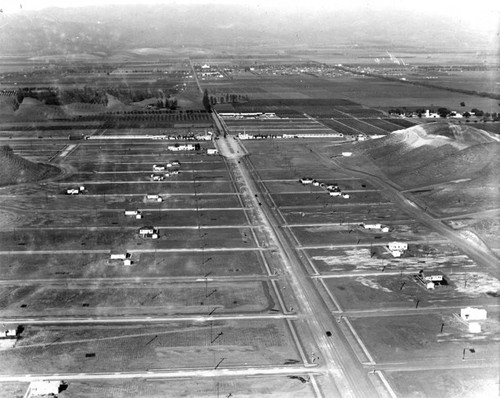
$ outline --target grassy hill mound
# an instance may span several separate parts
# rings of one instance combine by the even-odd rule
[[[0,186],[10,185],[37,181],[43,179],[53,177],[59,174],[60,170],[55,167],[38,163],[34,163],[15,154],[9,146],[4,146],[0,148]]]
[[[36,99],[28,97],[25,97],[19,107],[14,114],[16,120],[22,121],[43,120],[47,120],[64,118],[66,116],[64,110],[60,106],[52,105],[47,105]]]
[[[497,160],[500,154],[500,139],[489,133],[472,127],[445,123],[434,123],[426,125],[421,125],[398,131],[380,139],[359,143],[356,147],[356,152],[361,152],[372,160],[388,177],[401,186],[408,189],[431,185],[461,179],[482,177],[484,172],[490,173],[495,171],[489,166]]]

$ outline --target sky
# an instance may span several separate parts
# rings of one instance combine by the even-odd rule
[[[277,11],[296,12],[327,9],[384,9],[399,10],[403,13],[410,12],[423,12],[441,15],[445,18],[452,18],[456,20],[467,21],[471,26],[481,30],[491,30],[492,26],[498,27],[500,23],[500,0],[369,0],[76,0],[0,0],[0,7],[3,13],[16,13],[37,10],[50,7],[69,7],[100,6],[110,4],[206,4],[214,3],[241,4],[250,7],[275,9]]]

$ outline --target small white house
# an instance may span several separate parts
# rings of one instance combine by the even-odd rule
[[[468,307],[461,309],[460,314],[460,315],[462,319],[467,321],[476,320],[483,320],[487,319],[487,311],[484,309]]]
[[[342,152],[342,156],[347,157],[348,157],[352,156],[352,152]]]
[[[365,228],[363,229],[374,230],[379,230],[382,232],[389,232],[389,228],[386,226],[381,225],[383,224],[378,223],[374,224],[370,224],[362,223],[361,226]]]
[[[113,253],[115,254],[111,254],[110,257],[111,260],[125,260],[131,257],[129,253]]]
[[[401,257],[401,256],[408,248],[408,244],[404,242],[391,242],[388,244],[388,248],[393,257]]]
[[[218,155],[219,153],[219,151],[217,149],[209,148],[207,150],[207,155]]]
[[[146,237],[154,239],[158,239],[158,229],[154,227],[152,227],[146,226],[139,229],[139,235],[142,237]]]
[[[151,174],[150,178],[151,178],[152,181],[160,181],[164,180],[164,176],[163,175],[159,175]]]
[[[163,199],[160,195],[156,194],[147,194],[146,196],[146,200],[148,201],[152,201],[161,202],[163,201]]]
[[[480,324],[477,322],[470,322],[469,324],[468,322],[468,327],[469,333],[481,333],[482,329]]]
[[[140,211],[138,210],[127,210],[124,212],[125,216],[132,216],[136,218],[137,219],[141,219],[142,217],[142,215]]]
[[[341,196],[341,192],[339,191],[329,191],[329,195],[334,197],[337,196]]]
[[[405,242],[390,242],[388,245],[389,250],[394,251],[392,250],[404,251],[408,249],[408,244]]]
[[[57,397],[59,393],[60,388],[63,383],[62,381],[48,380],[44,380],[40,381],[32,381],[29,386],[27,394],[25,396],[31,397],[44,396],[50,396]]]
[[[351,198],[350,197],[350,195],[346,193],[342,193],[342,197],[345,199]]]
[[[153,164],[153,171],[164,171],[165,169],[165,165],[159,165],[155,164],[154,166]]]

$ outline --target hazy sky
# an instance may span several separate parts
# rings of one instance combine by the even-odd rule
[[[326,9],[384,9],[401,10],[402,13],[426,13],[438,15],[462,22],[466,21],[474,27],[483,30],[492,30],[492,27],[498,27],[500,19],[500,0],[262,0],[120,0],[0,0],[0,7],[4,13],[14,13],[33,10],[37,10],[53,6],[64,7],[99,6],[109,4],[206,4],[214,3],[243,4],[247,7],[275,9],[276,12],[296,12]]]

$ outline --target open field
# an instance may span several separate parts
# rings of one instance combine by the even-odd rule
[[[431,231],[426,227],[417,223],[400,224],[386,223],[390,230],[389,232],[383,232],[375,230],[367,230],[355,224],[308,226],[298,226],[290,227],[294,235],[303,246],[342,244],[363,244],[379,242],[400,241],[404,242],[416,240],[440,240],[439,235]]]
[[[108,283],[98,281],[94,284],[82,283],[37,285],[33,283],[28,286],[18,285],[4,286],[0,287],[0,293],[4,299],[1,306],[3,315],[11,317],[21,316],[28,317],[60,316],[69,313],[73,316],[102,316],[165,315],[206,314],[216,307],[218,313],[262,313],[271,310],[275,305],[266,282],[231,282],[230,285],[218,282],[207,282],[201,277],[199,282],[189,283],[176,282],[172,284],[154,283],[141,284],[125,283]]]
[[[281,207],[280,211],[287,223],[292,225],[309,224],[329,224],[333,223],[342,224],[352,224],[364,222],[375,222],[379,223],[394,222],[398,223],[410,221],[411,217],[405,212],[389,203],[379,203],[375,206],[370,204],[366,205],[352,205],[348,203],[342,203],[335,204],[331,202],[322,208],[308,208],[308,206],[292,208],[286,207]]]
[[[197,396],[209,398],[215,398],[227,396],[231,394],[243,397],[250,397],[256,394],[263,397],[274,397],[311,398],[315,395],[310,383],[301,382],[305,376],[291,374],[287,376],[263,376],[232,378],[227,377],[209,378],[203,378],[156,380],[112,381],[72,381],[69,388],[60,396],[64,398],[85,398],[91,396],[97,396],[109,398],[119,398],[127,396],[138,396],[152,398],[163,398],[167,396],[176,397],[188,397]]]
[[[185,209],[236,208],[241,207],[237,194],[229,193],[184,193],[172,194],[166,191],[165,185],[150,185],[145,193],[123,194],[113,194],[68,196],[61,194],[61,188],[57,185],[45,185],[37,188],[13,186],[0,189],[0,202],[3,207],[3,217],[10,218],[19,216],[4,214],[16,210],[32,209],[31,203],[33,199],[37,201],[37,208],[33,211],[58,211],[62,208],[66,211],[93,211],[100,207],[109,210],[120,211],[137,208],[153,210],[164,209]],[[164,198],[163,202],[152,202],[146,200],[146,194],[159,194]]]
[[[174,229],[168,226],[160,226],[159,238],[155,240],[140,237],[137,230],[148,223],[144,222],[136,228],[127,228],[114,227],[103,230],[96,230],[90,227],[80,230],[69,227],[65,229],[35,230],[24,230],[4,232],[0,232],[0,237],[3,251],[16,250],[30,251],[51,250],[55,251],[64,250],[80,250],[88,248],[95,250],[126,250],[135,247],[152,250],[155,248],[160,249],[216,248],[226,248],[256,247],[251,234],[250,229],[242,227],[234,228],[219,227],[214,233],[204,232],[200,235],[197,226],[190,229]]]
[[[100,253],[92,254],[84,251],[71,253],[55,252],[50,254],[38,253],[36,255],[19,253],[0,255],[0,269],[4,280],[21,278],[34,280],[38,279],[53,278],[116,278],[125,277],[129,278],[152,277],[203,277],[209,268],[212,277],[223,276],[258,275],[265,274],[262,261],[257,251],[216,251],[191,253],[179,251],[159,252],[142,252],[135,249],[131,254],[132,266],[122,266],[121,262],[110,262],[110,253]]]
[[[481,322],[484,330],[481,334],[472,334],[468,332],[467,323],[456,318],[450,310],[439,314],[433,314],[405,316],[391,316],[359,318],[351,318],[352,323],[372,354],[378,362],[404,361],[403,365],[412,361],[430,361],[436,363],[445,363],[449,365],[462,362],[464,348],[475,348],[475,353],[466,352],[464,361],[494,361],[498,354],[494,348],[497,340],[495,335],[498,331],[499,324],[497,319],[489,320]],[[443,331],[440,330],[444,322]]]
[[[409,398],[426,397],[437,397],[450,398],[455,397],[472,398],[476,397],[491,398],[496,398],[498,394],[499,383],[498,378],[498,367],[486,367],[476,368],[472,364],[471,366],[453,370],[441,369],[439,371],[433,370],[404,371],[400,372],[396,371],[388,371],[386,375],[397,394],[401,396]],[[453,362],[457,362],[456,358]]]
[[[48,326],[26,325],[23,337],[12,349],[0,351],[2,374],[62,372],[75,372],[143,371],[159,369],[212,368],[224,357],[221,367],[283,365],[289,361],[299,360],[284,321],[259,319],[255,321],[239,320],[196,322],[173,321],[163,324],[101,326],[91,325],[67,326]],[[95,356],[87,357],[93,352]]]
[[[352,272],[354,276],[356,272],[381,271],[390,272],[411,271],[416,274],[422,269],[426,271],[440,271],[448,274],[459,271],[472,272],[477,266],[474,262],[451,245],[433,242],[425,244],[418,244],[410,243],[407,251],[399,258],[394,258],[389,251],[380,241],[370,246],[366,245],[355,247],[343,247],[328,249],[307,249],[306,252],[309,258],[321,274]]]
[[[78,229],[95,227],[100,228],[114,228],[137,229],[146,224],[169,227],[185,227],[199,226],[203,228],[212,226],[245,226],[247,222],[244,211],[232,209],[218,210],[180,210],[163,210],[160,202],[156,209],[140,210],[142,219],[124,215],[124,210],[90,211],[52,211],[48,212],[38,211],[25,212],[14,217],[8,217],[15,213],[11,210],[0,211],[0,224],[5,229],[15,229],[19,231],[25,228],[32,229],[67,228],[68,224],[77,226]]]
[[[375,301],[381,308],[414,309],[432,307],[441,307],[445,303],[450,306],[459,307],[486,305],[495,305],[497,301],[496,297],[500,289],[500,280],[486,273],[475,271],[464,273],[450,273],[444,272],[445,277],[448,282],[447,286],[436,287],[435,290],[429,290],[422,284],[416,281],[414,277],[418,272],[414,274],[360,276],[353,278],[343,277],[326,279],[325,283],[329,290],[334,293],[341,306],[345,310],[359,310],[378,311],[372,307]],[[476,275],[475,281],[472,275]]]

